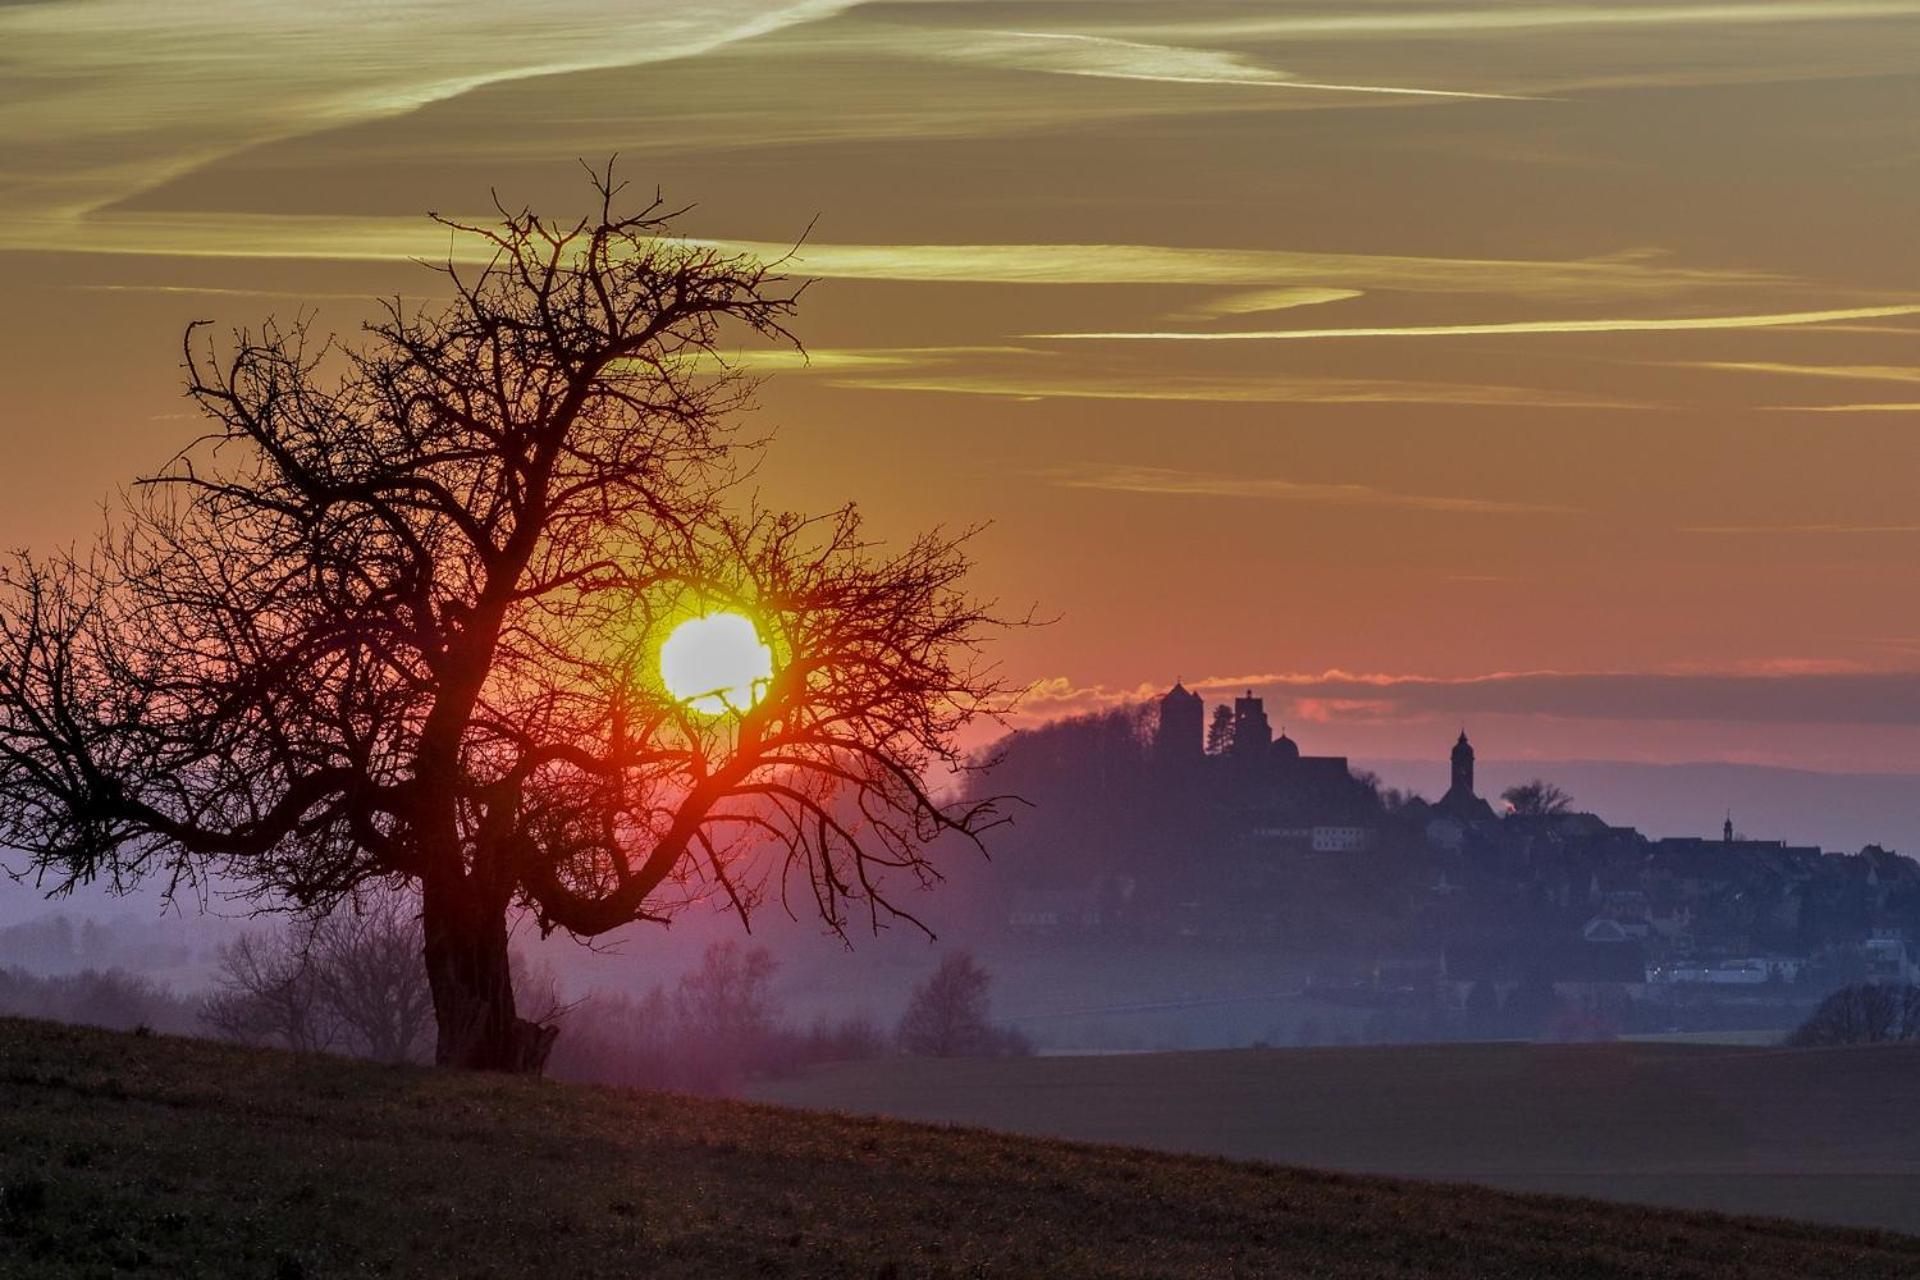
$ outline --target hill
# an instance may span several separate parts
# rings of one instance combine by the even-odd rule
[[[1281,1163],[1800,1218],[1920,1233],[1920,1045],[1811,1050],[1623,1042],[1591,1045],[1472,1044],[1265,1050],[967,1061],[885,1061],[845,1065],[759,1087],[759,1097],[790,1104]]]
[[[1920,1271],[1920,1239],[1364,1178],[686,1098],[435,1072],[16,1021],[0,1022],[0,1273],[54,1277],[104,1274],[550,1276],[1475,1276],[1891,1277]]]

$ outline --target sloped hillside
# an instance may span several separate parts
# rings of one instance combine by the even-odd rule
[[[1303,1171],[667,1096],[395,1068],[17,1021],[0,1021],[0,1272],[8,1275],[495,1276],[1435,1276],[1888,1277],[1920,1274],[1920,1239]]]
[[[757,1099],[778,1104],[1293,1165],[1823,1222],[1920,1234],[1920,1044],[1888,1044],[1813,1050],[1624,1042],[1566,1045],[1509,1042],[957,1060],[892,1059],[842,1064],[754,1085]]]

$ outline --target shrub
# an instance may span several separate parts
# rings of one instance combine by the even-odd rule
[[[1812,1015],[1786,1039],[1786,1044],[1797,1047],[1818,1047],[1920,1040],[1920,986],[1859,984],[1841,988],[1825,998]]]
[[[994,1026],[989,1019],[988,991],[992,978],[968,951],[958,951],[947,954],[927,981],[916,987],[896,1034],[903,1053],[932,1057],[1001,1056],[1031,1053],[1031,1046],[1024,1035],[1011,1028]]]

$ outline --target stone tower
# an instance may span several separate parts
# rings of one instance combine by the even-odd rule
[[[1234,705],[1234,724],[1233,753],[1237,756],[1262,759],[1268,758],[1273,740],[1271,725],[1264,709],[1263,700],[1248,690],[1245,695],[1236,699]]]
[[[1177,682],[1160,701],[1159,718],[1154,740],[1155,754],[1162,761],[1198,759],[1204,754],[1204,704],[1201,698]]]

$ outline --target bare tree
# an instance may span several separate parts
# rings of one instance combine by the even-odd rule
[[[744,447],[728,425],[752,391],[721,355],[731,332],[784,340],[798,291],[766,264],[678,239],[660,202],[622,214],[611,176],[597,178],[598,212],[571,225],[504,210],[496,227],[446,223],[492,255],[477,271],[444,267],[452,302],[420,311],[395,302],[358,347],[318,341],[304,320],[214,341],[188,330],[188,392],[211,422],[206,435],[140,484],[93,555],[22,559],[0,579],[0,843],[26,852],[52,889],[159,874],[174,891],[213,870],[256,886],[261,898],[319,912],[373,880],[417,885],[440,1063],[538,1071],[556,1033],[516,1008],[508,942],[511,911],[586,938],[715,898],[746,916],[775,888],[844,933],[857,905],[872,928],[910,916],[898,888],[936,879],[925,848],[944,834],[975,843],[1001,812],[991,800],[950,803],[928,780],[934,766],[961,767],[956,733],[1005,694],[976,649],[994,618],[964,590],[963,540],[935,531],[890,554],[865,541],[851,508],[821,520],[728,505]],[[717,715],[674,697],[656,675],[656,653],[676,623],[722,609],[746,615],[773,655],[770,680]]]
[[[279,1044],[297,1051],[323,1051],[333,1046],[340,1029],[333,1010],[325,999],[304,939],[283,932],[249,932],[220,948],[218,989],[204,1001],[199,1020],[220,1035],[249,1044]]]
[[[750,1060],[761,1053],[776,1024],[770,987],[778,965],[766,947],[745,948],[732,939],[710,943],[698,968],[683,976],[673,992],[672,1008],[683,1037],[698,1039],[729,1058]]]
[[[1827,997],[1807,1020],[1788,1037],[1787,1043],[1796,1047],[1816,1047],[1920,1040],[1920,986],[1901,984],[1860,984],[1841,988]]]
[[[1419,798],[1417,794],[1387,785],[1374,771],[1355,770],[1352,775],[1355,781],[1371,795],[1374,806],[1383,811],[1390,813],[1397,812]]]
[[[1555,784],[1537,778],[1528,782],[1511,787],[1502,792],[1501,798],[1508,806],[1510,813],[1519,816],[1557,816],[1571,812],[1574,801],[1572,795]]]
[[[392,892],[344,905],[314,927],[307,941],[308,967],[322,1000],[342,1029],[351,1036],[358,1051],[381,1061],[400,1062],[415,1059],[433,1024],[432,998],[420,959],[424,939],[413,899]]]
[[[652,1088],[698,1089],[702,1082],[690,1076],[693,1066],[677,1028],[671,997],[663,986],[656,984],[638,998],[626,993],[592,992],[568,1010],[566,1035],[557,1043],[551,1065],[552,1073],[562,1079]]]
[[[337,1050],[395,1062],[415,1059],[433,1024],[431,996],[421,962],[422,933],[414,900],[399,893],[360,894],[323,919],[300,921],[291,929],[248,933],[221,950],[218,988],[203,1004],[199,1020],[220,1035],[250,1043],[274,1043],[303,1051]]]
[[[1012,1030],[996,1027],[989,1019],[990,976],[968,951],[957,951],[946,954],[928,980],[916,986],[896,1035],[903,1052],[917,1056],[955,1057],[1026,1051],[1025,1039]]]

